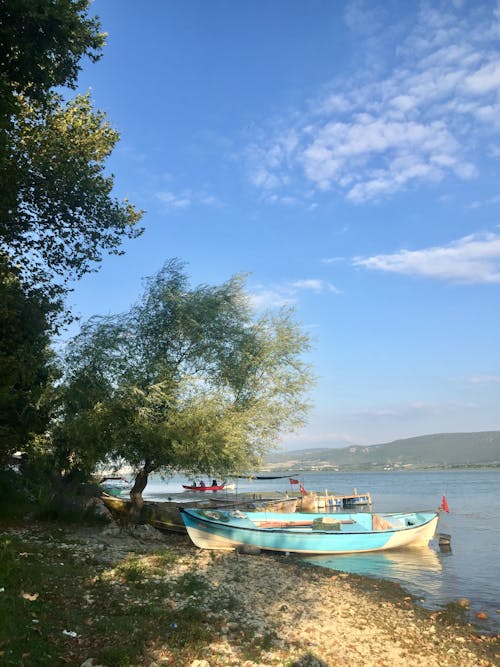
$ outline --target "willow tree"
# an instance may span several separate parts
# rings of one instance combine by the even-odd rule
[[[93,442],[107,442],[109,456],[122,459],[133,466],[137,476],[130,496],[139,506],[150,474],[155,471],[169,473],[183,470],[192,474],[225,474],[245,471],[259,464],[264,454],[278,443],[280,435],[301,425],[304,421],[308,406],[305,396],[314,378],[303,357],[310,343],[289,310],[255,319],[242,277],[236,276],[221,285],[190,287],[184,264],[172,259],[153,277],[147,281],[143,297],[129,312],[110,318],[93,319],[72,343],[67,361],[67,376],[82,374],[92,360],[92,376],[109,379],[107,394],[85,410],[96,431]],[[101,359],[102,367],[96,367],[95,359]]]

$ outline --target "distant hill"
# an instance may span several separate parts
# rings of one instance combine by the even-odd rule
[[[489,432],[457,433],[445,433],[421,436],[368,446],[351,446],[340,448],[315,448],[275,453],[268,456],[264,467],[269,470],[321,470],[325,469],[352,470],[368,470],[483,467],[500,467],[500,430]]]

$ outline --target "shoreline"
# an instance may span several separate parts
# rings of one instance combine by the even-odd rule
[[[182,592],[160,599],[158,610],[167,607],[172,617],[180,620],[161,633],[163,640],[148,644],[141,660],[127,664],[148,667],[171,665],[182,667],[280,667],[333,667],[339,665],[362,667],[399,667],[403,662],[410,667],[493,667],[500,658],[499,635],[485,634],[461,618],[458,608],[430,611],[416,604],[415,599],[396,583],[317,567],[283,555],[271,554],[250,555],[233,552],[198,550],[185,535],[159,532],[149,526],[141,526],[130,531],[111,524],[106,527],[64,527],[64,547],[78,561],[93,558],[100,578],[129,604],[137,604],[129,598],[133,579],[127,578],[127,567],[141,573],[142,607],[162,589]],[[212,635],[194,649],[176,646],[186,612],[195,608],[200,615],[199,623]],[[75,629],[81,638],[80,657],[73,664],[88,667],[108,664],[96,661],[96,643],[88,629],[83,626]],[[40,524],[5,531],[44,549],[49,540],[46,527]],[[157,567],[162,551],[170,553],[168,566]],[[187,589],[179,589],[179,582],[191,582]]]

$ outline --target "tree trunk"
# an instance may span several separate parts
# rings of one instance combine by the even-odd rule
[[[130,518],[133,523],[138,523],[144,503],[142,493],[147,486],[149,471],[150,473],[148,462],[146,461],[142,469],[138,473],[135,479],[134,484],[130,492],[131,503],[130,514]]]

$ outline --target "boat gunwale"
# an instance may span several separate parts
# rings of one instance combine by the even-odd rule
[[[391,516],[404,516],[408,514],[433,514],[429,519],[419,524],[399,527],[392,527],[391,529],[373,530],[366,529],[362,530],[343,532],[340,530],[325,530],[321,529],[311,530],[307,532],[303,530],[305,526],[296,526],[303,531],[286,527],[280,528],[276,527],[270,528],[245,526],[237,525],[208,517],[192,514],[193,508],[179,508],[180,513],[186,513],[196,520],[203,522],[249,532],[254,532],[270,534],[281,533],[289,533],[293,535],[299,535],[310,534],[319,535],[324,534],[340,536],[343,535],[368,535],[372,534],[381,535],[387,533],[398,533],[416,529],[425,526],[434,520],[440,514],[435,510],[429,510],[404,513],[384,513],[382,516],[386,517]],[[193,511],[200,511],[196,509]]]

